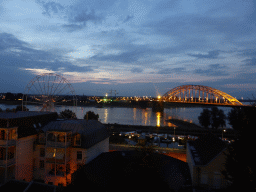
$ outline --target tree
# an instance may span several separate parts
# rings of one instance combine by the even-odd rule
[[[22,105],[18,105],[20,106],[17,106],[15,110],[18,111],[22,111]],[[29,109],[25,106],[23,106],[23,111],[29,111]]]
[[[201,112],[199,117],[198,118],[199,122],[203,127],[208,128],[211,124],[211,113],[209,109],[203,109],[203,111]]]
[[[236,108],[232,108],[230,112],[228,114],[228,119],[229,123],[232,127],[234,130],[238,131],[242,129],[246,124],[247,122],[247,118],[246,118],[244,110],[242,108],[234,107]]]
[[[84,115],[84,119],[93,120],[98,120],[99,116],[100,115],[93,113],[95,112],[89,111]]]
[[[212,128],[216,129],[220,127],[221,125],[222,129],[226,124],[225,119],[226,119],[226,115],[224,114],[223,110],[221,110],[216,107],[212,107],[211,110],[211,111],[207,109],[203,109],[203,113],[202,111],[199,117],[198,116],[199,122],[203,127],[207,128],[211,125]]]
[[[247,107],[249,108],[243,107],[245,108],[235,108],[230,111],[229,116],[229,121],[232,126],[238,133],[235,140],[228,148],[228,150],[225,167],[226,168],[223,172],[225,178],[231,182],[231,187],[230,185],[231,190],[242,190],[246,189],[246,191],[256,191],[256,166],[255,161],[254,154],[251,150],[251,146],[255,145],[254,139],[255,140],[253,132],[255,128],[256,120],[255,116],[256,116],[256,107]]]
[[[65,111],[60,112],[60,113],[59,117],[65,119],[77,119],[76,114],[72,111],[68,109],[63,110]]]

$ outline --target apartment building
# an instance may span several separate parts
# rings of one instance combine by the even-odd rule
[[[109,151],[109,133],[106,127],[98,121],[94,120],[84,120],[60,120],[50,122],[40,130],[34,154],[34,171],[33,178],[37,180],[41,180],[48,184],[61,185],[65,186],[71,182],[71,174],[80,167],[88,163],[102,153]]]
[[[228,182],[222,173],[225,169],[226,156],[227,148],[227,144],[213,134],[209,133],[209,134],[202,135],[194,141],[187,141],[187,162],[189,166],[191,177],[193,187],[197,187],[209,190],[210,189],[222,189],[228,187]]]
[[[0,112],[0,184],[4,183],[12,179],[26,180],[28,181],[32,180],[32,176],[31,178],[33,168],[32,164],[33,160],[33,154],[34,144],[36,140],[37,136],[37,128],[41,127],[51,121],[57,119],[58,116],[57,113],[43,112],[29,112]]]
[[[0,185],[12,179],[21,180],[29,182],[33,180],[43,182],[48,184],[61,185],[65,186],[71,182],[71,174],[81,166],[89,162],[103,152],[109,152],[109,134],[107,128],[99,122],[94,120],[57,120],[57,113],[51,112],[2,112],[0,115]]]

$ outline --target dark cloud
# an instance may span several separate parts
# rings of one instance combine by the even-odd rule
[[[54,1],[46,2],[45,2],[41,0],[39,0],[35,1],[43,7],[43,13],[41,13],[50,17],[53,14],[51,13],[56,14],[60,11],[63,11],[64,9],[64,8],[60,3],[52,2]]]
[[[21,41],[13,36],[12,34],[4,33],[0,33],[0,50],[5,50],[10,48],[23,49],[25,49],[23,48],[29,45],[25,42]]]
[[[71,23],[79,23],[85,25],[86,23],[86,22],[90,21],[97,22],[101,21],[103,18],[100,16],[96,15],[95,11],[93,10],[89,11],[88,9],[79,9],[73,8],[69,11],[71,12],[68,14],[68,21]]]
[[[124,19],[123,23],[125,23],[129,21],[135,17],[131,15],[126,15],[128,16]]]
[[[43,14],[50,17],[54,14],[58,15],[60,17],[66,21],[66,23],[61,26],[68,32],[72,32],[78,30],[80,30],[86,27],[87,22],[92,22],[97,23],[101,22],[104,18],[102,15],[96,14],[95,10],[93,9],[89,9],[90,6],[85,2],[81,1],[80,3],[75,3],[71,5],[73,6],[63,6],[59,3],[58,3],[51,1],[47,2],[40,0],[35,1],[40,5],[42,6],[43,10]],[[56,31],[55,27],[53,30]]]
[[[132,68],[130,71],[133,73],[142,73],[143,72],[143,68]]]
[[[243,65],[250,67],[256,67],[256,57],[252,57],[254,58],[244,60],[243,62],[246,63]]]
[[[72,65],[68,65],[65,67],[65,71],[72,72],[92,72],[93,70],[94,69],[90,66],[80,66]]]
[[[190,45],[190,41],[193,40],[198,41],[195,43],[201,46],[194,46],[194,50],[204,50],[208,47],[212,47],[216,46],[216,41],[222,44],[232,43],[233,44],[236,39],[242,37],[250,37],[254,35],[255,28],[255,24],[252,25],[248,20],[250,15],[243,15],[233,14],[236,16],[223,16],[215,17],[208,15],[190,14],[180,15],[178,14],[174,16],[162,17],[163,19],[158,20],[154,20],[144,24],[143,27],[152,34],[156,34],[163,35],[167,37],[175,38],[179,44],[183,44],[183,46],[186,50],[186,45]],[[222,37],[220,38],[216,37]]]
[[[206,69],[199,68],[194,70],[194,73],[197,74],[204,76],[209,76],[207,77],[214,76],[225,76],[229,75],[227,71],[228,67],[218,64],[210,64],[212,65],[208,65]]]
[[[219,50],[215,50],[213,51],[209,51],[208,54],[187,54],[190,56],[197,57],[195,58],[202,59],[217,59],[220,53],[220,51]]]
[[[180,68],[166,68],[162,69],[157,72],[159,74],[169,74],[178,73],[182,73],[186,72],[186,68],[182,67],[178,67]]]
[[[79,24],[65,24],[61,26],[69,32],[71,32],[83,29],[85,26],[86,25],[81,24],[83,25]]]
[[[256,57],[256,49],[244,49],[246,50],[237,51],[237,55],[239,56],[246,57]]]
[[[20,70],[20,68],[41,69],[45,69],[50,70],[57,71],[64,68],[64,71],[79,72],[84,72],[93,71],[91,66],[82,67],[73,65],[71,62],[67,61],[63,55],[62,51],[53,49],[48,51],[40,50],[35,49],[27,43],[16,38],[14,35],[6,33],[0,33],[0,67],[7,65],[11,67],[16,67],[16,70]],[[65,50],[64,53],[65,55]]]
[[[161,1],[157,1],[157,3],[153,10],[152,11],[154,14],[157,13],[170,12],[170,10],[173,10],[178,8],[179,4],[180,1],[178,0],[165,0]]]

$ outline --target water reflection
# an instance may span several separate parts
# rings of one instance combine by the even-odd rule
[[[158,112],[156,113],[157,121],[156,126],[159,127],[160,127],[161,123],[160,125],[161,113],[162,112]]]
[[[192,122],[199,125],[198,118],[204,107],[184,108],[165,108],[163,113],[159,113],[161,112],[154,113],[151,108],[142,109],[138,108],[125,108],[121,107],[105,108],[85,107],[65,106],[56,106],[55,109],[56,112],[59,113],[64,110],[67,109],[71,110],[76,113],[78,119],[83,119],[83,118],[87,111],[92,111],[97,114],[99,114],[99,120],[103,123],[115,123],[133,125],[156,126],[163,126],[174,127],[176,126],[166,120],[170,119],[174,119],[187,120],[187,122]],[[28,107],[30,111],[40,111],[42,107],[34,105],[30,105],[26,107]],[[0,108],[4,110],[7,108],[11,109],[16,108],[16,105],[10,105],[0,104]],[[223,110],[226,116],[231,109],[231,107],[217,107]],[[227,127],[231,127],[230,126],[226,120],[226,122]]]
[[[104,113],[104,123],[108,123],[108,112],[107,108],[105,108]]]

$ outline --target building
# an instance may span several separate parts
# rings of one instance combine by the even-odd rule
[[[84,120],[60,120],[50,122],[40,130],[34,155],[35,156],[34,179],[39,180],[43,180],[45,183],[65,186],[71,182],[71,174],[81,166],[88,163],[93,159],[102,153],[109,151],[109,133],[106,127],[98,121],[94,120]]]
[[[0,185],[12,179],[21,180],[31,182],[32,180],[39,181],[49,184],[60,185],[66,186],[71,180],[71,174],[81,166],[89,162],[103,152],[109,152],[109,134],[107,129],[100,122],[93,120],[57,120],[58,116],[56,112],[42,112],[25,111],[21,112],[0,112]]]
[[[74,174],[74,182],[66,188],[65,192],[75,191],[79,190],[85,186],[94,190],[95,191],[169,191],[191,191],[190,189],[191,183],[188,164],[184,162],[174,158],[161,154],[156,153],[148,154],[142,151],[137,151],[134,150],[130,151],[118,151],[103,153],[98,156],[87,164]]]
[[[27,180],[28,181],[32,180],[33,166],[33,150],[35,146],[35,142],[37,137],[37,129],[48,123],[48,122],[57,118],[57,113],[41,112],[27,112],[0,112],[0,183],[4,183],[11,179]]]
[[[227,147],[226,143],[214,135],[210,133],[201,136],[194,141],[187,141],[187,162],[189,166],[191,177],[192,182],[192,186],[196,188],[211,189],[222,189],[227,187],[228,183],[221,172],[225,170],[225,166]]]

